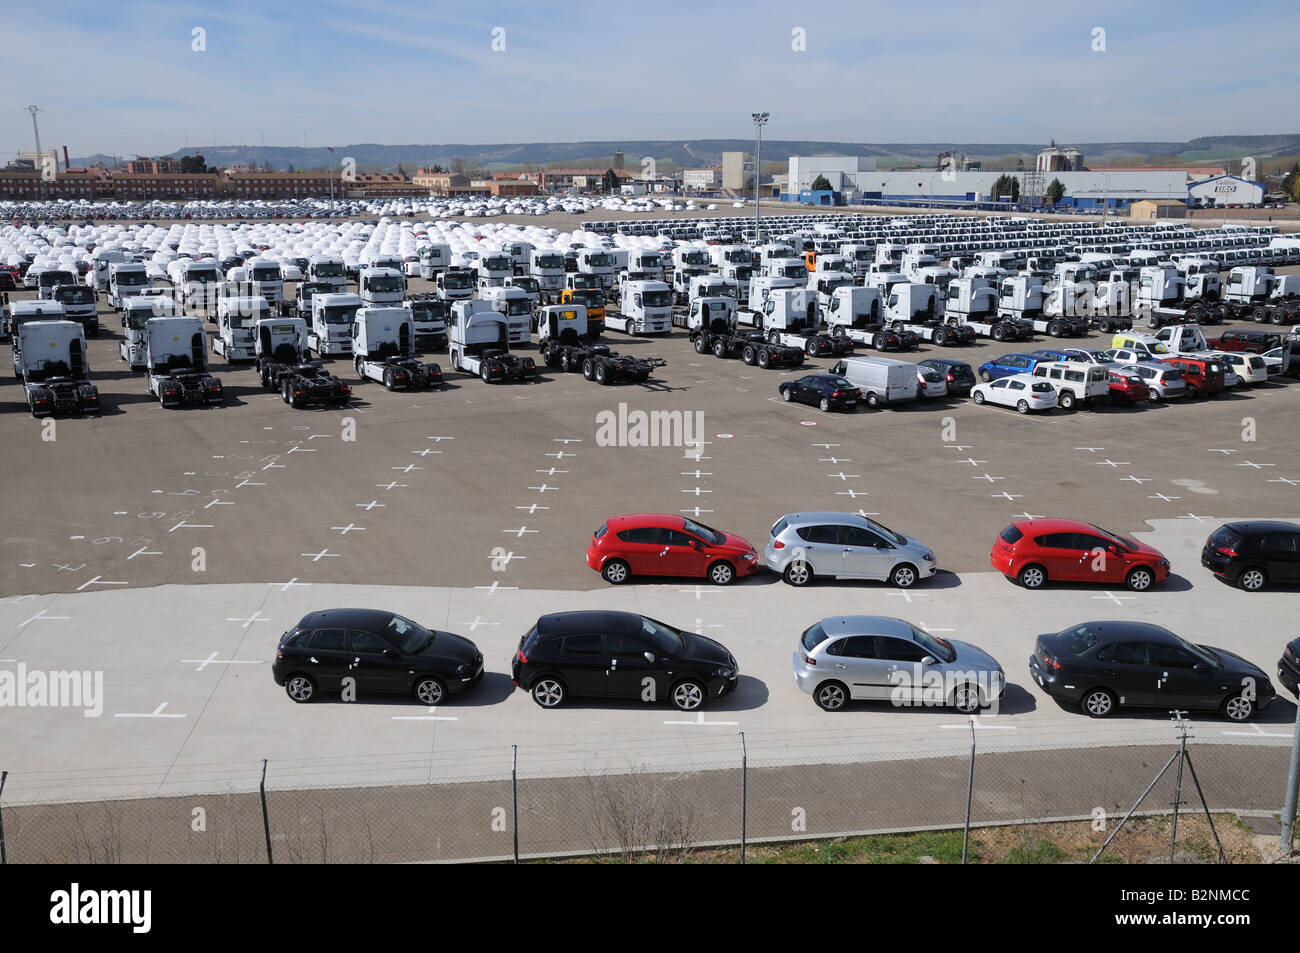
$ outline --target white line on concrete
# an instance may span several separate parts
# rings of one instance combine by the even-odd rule
[[[18,625],[17,629],[20,631],[33,621],[67,621],[71,617],[57,617],[45,615],[45,609],[41,611]]]
[[[178,660],[183,664],[197,664],[194,672],[201,672],[211,664],[224,664],[228,665],[239,664],[264,664],[264,660],[245,660],[223,659],[217,658],[218,653],[213,651],[208,658],[202,660],[194,659],[184,659]]]
[[[458,721],[458,717],[444,716],[435,716],[436,707],[431,707],[426,715],[416,716],[391,716],[391,720],[418,721]]]
[[[184,718],[188,716],[182,714],[164,714],[163,712],[169,703],[163,702],[152,713],[118,713],[113,716],[116,718]]]
[[[696,721],[667,720],[663,721],[665,725],[688,725],[711,726],[735,726],[739,722],[719,721],[704,721],[704,712],[699,712]]]
[[[92,584],[122,586],[129,585],[129,582],[123,581],[110,581],[102,580],[100,576],[96,576],[79,586],[76,591],[82,591]]]

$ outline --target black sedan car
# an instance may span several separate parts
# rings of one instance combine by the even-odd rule
[[[1294,695],[1300,698],[1300,638],[1297,638],[1287,645],[1278,663],[1278,677],[1282,684]]]
[[[947,384],[947,396],[969,396],[971,389],[976,382],[976,378],[973,368],[966,362],[954,359],[944,358],[931,358],[919,362],[918,366],[928,368],[937,372],[945,377]]]
[[[513,682],[544,708],[556,708],[571,696],[637,699],[648,703],[667,698],[680,710],[697,711],[706,701],[734,692],[738,678],[737,660],[719,642],[634,613],[590,610],[543,615],[521,640],[512,665]]]
[[[1109,717],[1119,706],[1153,708],[1221,711],[1230,721],[1245,721],[1271,704],[1276,692],[1266,673],[1248,661],[1224,649],[1192,643],[1157,625],[1124,621],[1101,621],[1082,623],[1057,633],[1040,635],[1029,663],[1030,673],[1039,686],[1059,700],[1078,705],[1091,717]]]
[[[430,630],[392,611],[364,609],[333,609],[311,612],[281,638],[272,668],[274,679],[295,702],[310,702],[319,692],[364,693],[412,693],[420,703],[432,706],[479,683],[483,675],[483,657],[473,642],[455,634]]]
[[[795,401],[820,407],[821,411],[830,411],[835,409],[854,410],[862,398],[862,391],[845,378],[835,374],[811,374],[795,380],[782,382],[779,386],[779,393],[786,402]]]
[[[1243,590],[1257,592],[1272,584],[1300,584],[1300,525],[1279,521],[1244,521],[1225,524],[1208,537],[1201,555],[1202,565],[1219,577],[1233,583]]]

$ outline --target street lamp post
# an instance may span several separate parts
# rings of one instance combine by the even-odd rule
[[[334,147],[326,147],[329,154],[329,170],[330,192],[331,208],[332,210],[335,198],[333,172],[333,158]]]
[[[761,242],[761,237],[759,221],[761,200],[761,129],[768,121],[770,113],[764,112],[753,112],[752,116],[756,129],[755,186],[755,242]]]

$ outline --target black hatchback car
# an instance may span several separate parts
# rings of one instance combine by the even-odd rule
[[[571,696],[638,699],[650,703],[667,697],[679,710],[694,711],[708,701],[735,691],[739,674],[735,657],[719,642],[634,613],[592,610],[544,614],[521,640],[512,665],[513,682],[544,708],[556,708]]]
[[[1123,621],[1085,622],[1057,633],[1040,635],[1029,663],[1030,674],[1043,689],[1059,700],[1080,706],[1091,717],[1109,717],[1118,707],[1217,710],[1233,721],[1245,721],[1274,701],[1275,689],[1265,673],[1250,662],[1224,649],[1192,643],[1161,627],[1152,624]]]
[[[845,378],[835,374],[811,374],[795,380],[782,382],[779,386],[779,393],[786,402],[795,401],[820,407],[824,412],[836,409],[854,410],[862,398],[862,391]]]
[[[1297,638],[1287,645],[1278,663],[1278,678],[1290,692],[1300,698],[1300,638]]]
[[[330,609],[310,613],[280,639],[272,669],[274,679],[295,702],[310,702],[318,693],[350,690],[360,693],[412,693],[420,703],[434,707],[449,695],[459,693],[481,682],[484,658],[473,642],[455,634],[430,630],[392,611],[364,609]]]
[[[1201,555],[1202,565],[1219,577],[1233,583],[1243,590],[1254,592],[1262,590],[1271,584],[1300,584],[1300,525],[1279,521],[1243,521],[1225,524],[1208,537]]]
[[[947,396],[969,396],[971,389],[977,381],[973,368],[967,363],[959,360],[944,358],[932,358],[918,362],[918,366],[929,368],[943,375],[947,382]]]

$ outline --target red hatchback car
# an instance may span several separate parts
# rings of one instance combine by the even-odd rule
[[[1171,564],[1157,549],[1138,541],[1113,534],[1087,522],[1067,519],[1034,519],[1015,522],[1005,528],[994,542],[991,553],[991,564],[1000,572],[1029,589],[1039,589],[1048,581],[1124,584],[1133,591],[1143,591],[1168,579]]]
[[[1130,405],[1149,400],[1149,387],[1142,378],[1135,373],[1112,369],[1108,371],[1109,390],[1107,400],[1111,405]]]
[[[588,546],[587,561],[591,568],[600,572],[607,582],[616,585],[626,583],[633,575],[653,575],[683,577],[705,577],[718,586],[730,584],[735,578],[752,574],[759,568],[758,554],[751,543],[742,537],[716,530],[687,518],[662,514],[637,514],[611,517],[595,531]]]

